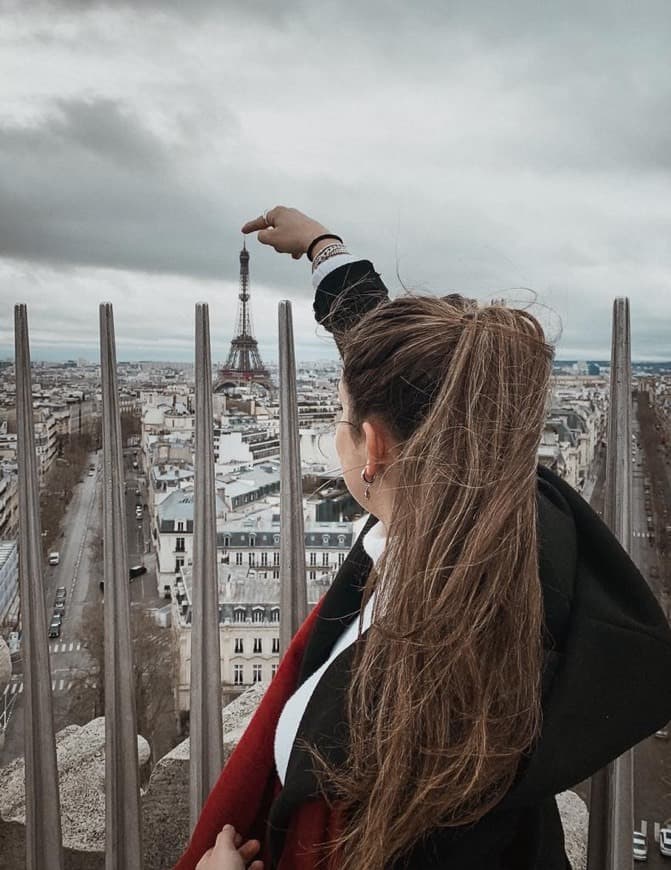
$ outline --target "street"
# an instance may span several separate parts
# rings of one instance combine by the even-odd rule
[[[71,723],[69,693],[75,675],[90,669],[91,662],[82,640],[82,623],[85,605],[92,603],[102,607],[103,596],[99,588],[103,567],[96,559],[96,543],[100,540],[102,519],[98,497],[102,479],[102,453],[92,453],[88,460],[97,468],[91,477],[85,471],[83,479],[75,488],[62,525],[65,531],[58,540],[60,560],[57,566],[44,565],[45,609],[48,621],[52,613],[56,589],[63,585],[67,591],[61,637],[48,640],[49,645],[55,728],[56,732]],[[125,450],[127,544],[129,566],[145,564],[149,572],[130,581],[130,598],[132,604],[155,608],[166,604],[156,595],[155,558],[154,553],[144,553],[150,542],[148,511],[144,510],[142,522],[135,519],[135,503],[145,504],[146,488],[140,472],[132,469],[133,454]],[[13,661],[13,677],[4,696],[0,696],[0,714],[5,706],[9,715],[4,747],[0,752],[0,767],[24,752],[23,664],[20,657]],[[134,495],[139,487],[141,496]]]

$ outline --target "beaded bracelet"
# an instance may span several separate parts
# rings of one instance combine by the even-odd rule
[[[314,272],[323,262],[332,257],[337,255],[350,253],[345,246],[340,244],[334,244],[323,248],[315,258],[312,265],[312,271]]]
[[[342,238],[334,234],[329,233],[325,233],[314,238],[308,247],[306,252],[308,260],[312,261],[312,251],[314,247],[318,242],[329,238],[333,238],[338,240],[342,245],[343,241]]]

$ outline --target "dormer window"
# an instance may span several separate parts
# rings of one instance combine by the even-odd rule
[[[177,521],[177,531],[179,532],[184,531],[184,521]]]

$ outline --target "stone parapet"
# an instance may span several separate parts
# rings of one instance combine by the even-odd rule
[[[56,735],[65,870],[104,870],[105,827],[104,756],[104,719],[98,718],[84,726],[68,726]],[[189,777],[189,739],[178,745],[155,765],[142,799],[144,870],[160,870],[173,867],[186,845],[190,834],[188,785]],[[13,870],[25,866],[25,818],[24,761],[21,757],[0,770],[0,870]],[[574,793],[566,792],[557,798],[565,832],[567,852],[575,870],[586,870],[587,810],[583,801]],[[224,761],[228,759],[256,709],[266,688],[267,683],[258,683],[251,687],[223,709]],[[149,759],[149,747],[144,738],[138,737],[140,765]]]

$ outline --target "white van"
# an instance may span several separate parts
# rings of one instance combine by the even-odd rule
[[[58,551],[54,551],[49,553],[48,560],[49,565],[58,565],[60,560]]]

